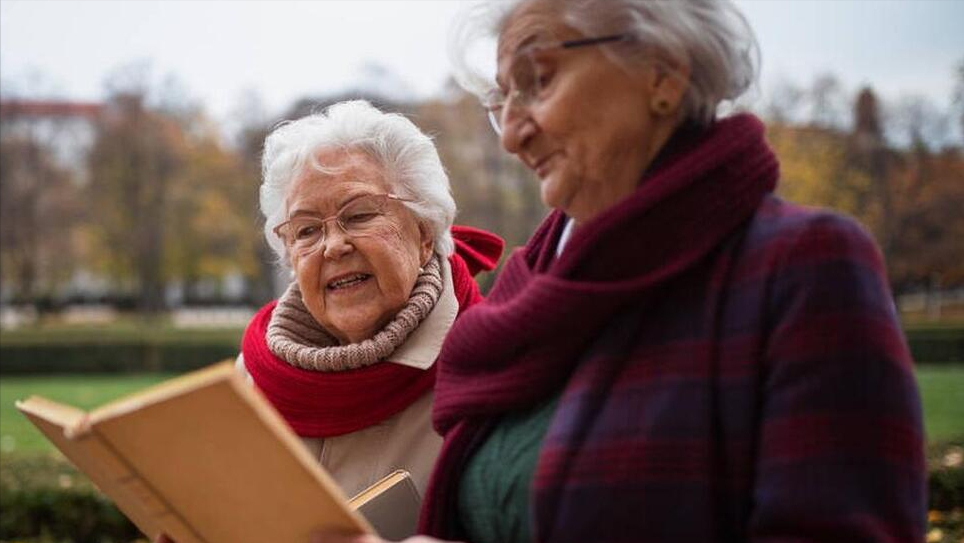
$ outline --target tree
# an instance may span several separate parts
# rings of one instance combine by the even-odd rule
[[[168,189],[175,177],[181,173],[185,160],[184,134],[173,120],[150,110],[145,103],[146,97],[142,92],[118,92],[108,99],[105,112],[98,125],[95,143],[90,156],[91,181],[90,186],[90,201],[98,216],[95,225],[106,272],[118,282],[132,283],[138,294],[138,307],[142,312],[155,313],[164,308],[164,285],[162,264],[165,251],[165,213],[169,198]]]
[[[795,202],[832,208],[854,216],[873,233],[884,254],[889,276],[896,292],[932,283],[936,277],[946,286],[964,281],[964,219],[959,210],[964,208],[964,161],[960,149],[948,148],[938,152],[932,151],[932,142],[940,141],[943,117],[925,98],[911,97],[903,99],[889,116],[883,116],[880,101],[869,86],[858,93],[853,106],[853,130],[847,133],[833,127],[770,122],[768,137],[781,162],[781,194]],[[889,143],[885,134],[894,134],[909,144],[898,146]]]
[[[781,80],[772,85],[768,94],[768,98],[763,110],[763,115],[771,122],[784,125],[794,122],[798,119],[805,96],[805,92],[792,82],[788,80]]]
[[[830,73],[826,73],[816,76],[808,92],[810,107],[810,124],[825,128],[840,127],[846,111],[846,97],[839,81],[836,76]]]
[[[890,186],[892,166],[890,162],[890,154],[884,139],[883,128],[877,97],[871,88],[866,87],[859,92],[853,110],[853,129],[848,147],[848,162],[868,180],[867,192],[862,199],[861,214],[876,235],[885,257],[891,256],[894,236],[895,212],[893,201],[893,187]]]
[[[237,271],[250,278],[257,275],[256,248],[262,237],[258,227],[256,206],[251,200],[257,193],[257,185],[252,188],[240,157],[222,146],[216,134],[200,132],[192,136],[185,151],[183,167],[171,181],[164,221],[165,226],[166,250],[164,261],[165,281],[178,281],[183,287],[183,299],[189,303],[200,301],[198,286],[203,279],[218,281],[227,274]]]
[[[0,138],[0,266],[3,283],[12,291],[14,300],[24,303],[35,301],[40,295],[49,295],[59,283],[66,279],[72,266],[74,227],[76,223],[76,187],[71,181],[68,172],[56,165],[49,150],[33,138],[21,136]]]
[[[78,234],[80,199],[76,197],[83,179],[73,163],[82,153],[84,117],[96,114],[96,105],[67,103],[55,100],[28,100],[8,94],[5,89],[0,104],[0,277],[4,286],[4,294],[21,303],[34,303],[41,297],[47,298],[56,297],[75,269],[80,252]]]

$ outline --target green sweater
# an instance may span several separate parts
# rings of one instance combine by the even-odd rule
[[[527,543],[531,541],[531,512],[530,488],[541,443],[556,407],[558,396],[527,411],[505,415],[495,426],[484,442],[469,460],[459,485],[458,505],[459,519],[466,535],[471,543]]]

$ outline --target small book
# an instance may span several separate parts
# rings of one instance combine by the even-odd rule
[[[306,543],[312,530],[323,529],[348,533],[374,533],[370,523],[350,506],[342,491],[304,447],[279,414],[256,389],[245,382],[230,363],[222,363],[167,381],[89,412],[35,396],[16,405],[64,455],[91,479],[145,535],[154,540],[162,531],[180,543]]]
[[[416,534],[421,499],[408,471],[399,469],[376,482],[350,500],[350,505],[370,522],[381,537],[392,541],[406,539]]]

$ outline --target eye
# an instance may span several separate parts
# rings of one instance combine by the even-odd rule
[[[364,224],[373,220],[379,216],[379,212],[372,210],[355,210],[343,213],[341,219],[344,225],[357,225]]]
[[[555,70],[549,63],[543,62],[535,62],[533,68],[534,78],[540,91],[546,89],[551,83],[555,74]]]
[[[309,224],[300,226],[295,229],[295,240],[302,240],[311,238],[317,235],[320,231],[320,225]]]

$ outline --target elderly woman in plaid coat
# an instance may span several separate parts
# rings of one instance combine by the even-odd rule
[[[756,78],[756,42],[742,15],[730,1],[524,0],[485,6],[469,16],[454,36],[463,45],[490,30],[498,39],[496,80],[491,84],[465,68],[459,79],[482,97],[503,146],[537,175],[543,201],[552,211],[525,246],[510,256],[486,302],[468,310],[450,331],[440,357],[432,422],[445,439],[423,506],[422,529],[429,536],[478,542],[720,542],[921,542],[925,523],[925,478],[921,410],[909,353],[898,323],[880,253],[860,224],[831,212],[797,206],[773,195],[780,174],[760,121],[748,114],[718,116],[718,104],[739,97]]]

